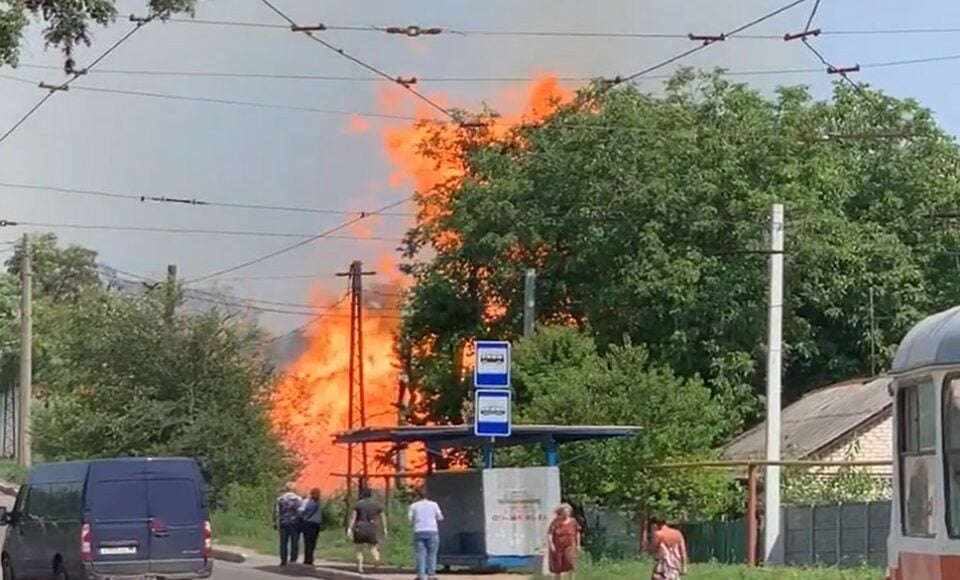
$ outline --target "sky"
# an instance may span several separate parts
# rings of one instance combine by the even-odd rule
[[[0,147],[0,182],[36,186],[35,190],[0,186],[0,219],[57,226],[0,228],[0,244],[32,231],[54,231],[64,243],[80,244],[98,251],[102,264],[150,279],[163,277],[168,264],[177,264],[180,276],[190,280],[266,254],[343,222],[347,216],[154,203],[70,194],[41,188],[81,189],[234,203],[279,205],[355,211],[372,210],[410,195],[411,184],[391,184],[392,165],[383,150],[379,128],[404,121],[368,118],[372,131],[351,132],[347,113],[379,112],[381,87],[370,72],[300,35],[283,29],[177,22],[148,24],[66,92],[57,93]],[[423,78],[529,77],[544,72],[566,77],[627,76],[692,46],[686,38],[662,38],[503,36],[480,32],[511,31],[714,34],[734,28],[785,4],[787,0],[529,0],[357,1],[273,0],[298,23],[364,27],[421,25],[464,32],[412,38],[364,30],[329,30],[318,34],[325,40],[395,76]],[[827,32],[900,30],[897,34],[826,34],[812,41],[836,66],[864,65],[855,78],[899,97],[912,97],[934,110],[941,125],[952,134],[960,133],[960,105],[942,83],[960,64],[960,59],[896,66],[867,66],[885,62],[954,56],[960,52],[960,4],[942,0],[896,1],[822,0],[813,25]],[[402,216],[381,218],[366,227],[378,240],[324,239],[195,287],[220,286],[243,298],[295,304],[308,304],[320,288],[339,295],[345,282],[332,276],[358,258],[374,266],[395,248],[410,220]],[[732,39],[712,46],[674,65],[737,70],[817,69],[807,73],[737,76],[766,92],[781,84],[808,84],[817,96],[827,96],[832,79],[812,54],[797,43],[773,39]],[[36,28],[25,38],[20,68],[0,71],[32,83],[0,78],[0,135],[44,95],[35,82],[62,82],[60,54],[45,49]],[[509,108],[504,95],[523,86],[515,82],[423,80],[417,87],[451,105],[474,109],[482,103]],[[201,0],[196,19],[284,25],[260,0]],[[79,68],[131,29],[125,15],[145,13],[143,0],[118,0],[121,18],[107,29],[95,29],[94,46],[77,51]],[[780,35],[802,30],[815,0],[810,1],[752,29],[751,33]],[[187,234],[71,228],[65,225],[193,229],[280,233],[287,237]],[[164,72],[353,76],[364,80],[302,80],[142,74]],[[275,109],[119,94],[101,89],[275,104],[302,110]],[[307,315],[263,311],[261,321],[280,333],[305,323]],[[654,92],[663,80],[649,79],[640,85]],[[902,30],[958,28],[925,34]]]

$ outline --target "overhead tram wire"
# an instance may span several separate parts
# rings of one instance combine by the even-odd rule
[[[26,221],[0,219],[0,228],[9,227],[20,227],[62,229],[73,229],[99,231],[118,231],[175,234],[275,238],[303,238],[311,235],[306,233],[238,230],[220,230],[197,228],[174,228],[147,226],[132,226],[101,224],[88,224]],[[391,237],[350,235],[331,235],[324,238],[345,240],[401,243],[404,239]]]
[[[326,81],[333,82],[373,82],[377,83],[390,82],[385,79],[369,77],[296,74],[280,74],[248,72],[159,70],[133,69],[97,69],[93,75],[148,76],[157,76],[280,80]],[[537,81],[536,77],[526,76],[450,77],[418,77],[422,82],[445,83],[526,83]],[[729,77],[754,76],[778,76],[808,74],[823,74],[823,67],[804,67],[802,68],[721,70],[722,74]],[[860,64],[861,69],[897,67],[960,60],[960,54],[947,54],[926,57],[865,63]],[[601,77],[555,77],[559,82],[589,82]],[[35,86],[35,81],[8,75],[0,74],[0,78],[21,82]],[[58,70],[59,67],[43,65],[21,64],[19,68]],[[671,78],[670,74],[644,75],[645,80],[665,80]],[[365,112],[336,111],[335,114],[355,114],[359,116],[368,116]],[[280,107],[286,106],[261,103],[249,106]],[[186,100],[198,99],[202,102],[207,102],[203,97],[177,97]],[[176,96],[156,93],[156,98],[173,98]],[[228,104],[249,104],[244,102],[232,101]],[[414,117],[403,117],[396,120],[412,120]],[[97,91],[97,88],[83,87],[83,89]],[[320,112],[311,108],[308,112]],[[208,101],[217,102],[213,98]]]
[[[440,27],[443,32],[463,37],[476,36],[509,37],[579,38],[670,39],[687,39],[690,35],[682,33],[629,32],[617,31],[511,30],[450,28]],[[933,28],[904,28],[825,30],[820,35],[853,36],[921,35],[960,34],[960,27],[937,27]],[[173,17],[163,20],[167,23],[289,31],[289,25],[244,21]],[[385,33],[386,26],[366,25],[324,25],[327,30],[341,32]],[[742,40],[782,40],[782,35],[768,34],[740,34],[736,38]]]
[[[399,77],[394,77],[373,65],[348,53],[344,50],[324,40],[313,33],[314,28],[319,31],[320,27],[305,27],[300,25],[284,12],[275,6],[271,0],[259,0],[266,6],[284,20],[290,24],[292,31],[301,33],[333,52],[382,78],[391,80],[408,92],[445,116],[456,122],[460,121],[457,115],[413,87],[412,83],[405,81]]]
[[[339,225],[312,236],[306,238],[296,243],[226,268],[189,280],[185,284],[190,284],[218,277],[257,264],[302,247],[322,238],[328,237],[361,221],[368,217],[375,216],[399,206],[411,200],[414,196],[407,196],[402,199],[387,205],[374,212],[365,213],[344,222]]]
[[[331,305],[325,308],[325,310],[310,319],[305,323],[285,333],[275,336],[268,340],[264,341],[264,344],[271,344],[298,333],[318,322],[338,308],[351,295],[347,291],[341,298]]]
[[[354,211],[341,209],[242,203],[215,201],[197,198],[189,198],[173,196],[139,194],[129,194],[95,189],[73,188],[43,185],[6,182],[0,182],[0,188],[20,189],[34,191],[50,192],[60,194],[100,197],[111,199],[127,200],[145,203],[150,202],[179,205],[271,211],[331,215],[352,216],[361,215],[364,211]],[[380,217],[415,217],[414,213],[394,212],[379,213]]]
[[[131,15],[131,20],[135,21],[135,26],[117,41],[109,47],[92,61],[83,69],[75,70],[66,81],[58,85],[46,87],[41,83],[41,87],[47,88],[48,92],[30,109],[6,131],[0,137],[0,144],[2,144],[25,123],[47,102],[52,98],[55,93],[66,90],[77,80],[99,64],[129,39],[145,25],[153,20],[154,14],[144,18],[136,19]]]

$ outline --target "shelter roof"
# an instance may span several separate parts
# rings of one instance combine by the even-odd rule
[[[376,443],[386,443],[401,444],[421,442],[434,449],[482,447],[491,443],[489,438],[475,436],[473,425],[454,425],[450,426],[409,426],[382,428],[368,427],[338,434],[334,441],[339,444]],[[640,432],[642,428],[635,426],[570,426],[548,425],[514,425],[510,437],[497,438],[493,443],[498,447],[552,443],[561,444],[579,441],[629,437]]]

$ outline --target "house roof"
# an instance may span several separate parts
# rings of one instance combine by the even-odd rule
[[[900,344],[891,366],[891,372],[895,374],[903,373],[924,366],[955,364],[960,363],[960,306],[929,316],[920,322],[909,331]]]
[[[808,393],[798,401],[783,409],[781,417],[782,425],[782,458],[788,460],[804,459],[828,447],[842,437],[862,426],[888,410],[893,402],[887,388],[891,380],[888,376],[873,379],[843,382]],[[722,448],[722,455],[728,459],[755,459],[764,457],[766,423],[763,422],[743,434]]]

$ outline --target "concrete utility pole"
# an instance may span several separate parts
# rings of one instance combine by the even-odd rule
[[[21,266],[21,329],[19,383],[20,405],[20,420],[18,424],[18,434],[19,450],[18,457],[20,466],[28,469],[32,467],[31,411],[32,389],[32,350],[33,346],[32,335],[32,252],[28,235],[24,235],[23,242],[23,252]]]
[[[768,324],[768,348],[766,398],[766,461],[780,461],[781,443],[782,339],[783,293],[784,206],[775,203],[772,210]],[[781,503],[780,466],[768,465],[765,470],[764,492],[765,496],[764,515],[764,551],[765,561],[772,564],[782,563],[783,545],[780,541],[781,513]]]
[[[525,274],[524,297],[524,318],[523,337],[530,337],[534,335],[535,317],[535,294],[536,272],[533,268],[526,270]]]
[[[175,313],[177,301],[177,289],[176,285],[177,279],[177,266],[173,264],[167,265],[167,278],[165,304],[165,318],[168,323],[172,322]]]

